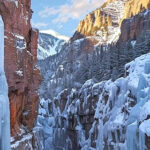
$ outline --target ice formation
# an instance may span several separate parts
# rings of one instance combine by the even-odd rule
[[[50,149],[49,148],[49,143],[53,149],[60,147],[66,150],[75,149],[75,146],[68,135],[68,132],[72,131],[76,134],[77,138],[73,138],[77,140],[77,144],[80,145],[81,150],[101,150],[105,149],[126,150],[144,150],[147,146],[146,140],[150,135],[150,121],[149,117],[150,111],[149,109],[150,105],[149,97],[150,93],[150,53],[148,53],[139,57],[125,66],[126,73],[124,74],[127,76],[118,79],[114,82],[110,80],[97,83],[91,79],[85,82],[85,83],[79,90],[75,89],[68,93],[67,89],[62,91],[54,100],[46,99],[42,98],[40,102],[39,113],[38,117],[36,130],[41,134],[45,135],[43,138],[39,139],[41,143],[41,147],[45,147],[46,150]],[[85,131],[84,124],[91,124],[90,129]],[[94,114],[94,115],[91,119],[89,114]],[[86,136],[85,132],[88,132],[88,139]],[[95,143],[96,147],[91,146]]]
[[[4,68],[4,25],[1,15],[0,17],[0,150],[10,150],[10,122],[9,118],[10,118],[9,110],[9,106],[8,91],[8,87],[5,75]]]

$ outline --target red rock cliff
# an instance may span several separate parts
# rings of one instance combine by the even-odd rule
[[[138,14],[135,16],[131,18],[123,20],[121,28],[121,34],[119,39],[119,43],[125,42],[129,40],[135,40],[142,34],[146,35],[145,36],[149,34],[150,24],[150,10],[146,10],[148,11],[145,11],[145,13],[142,13]]]
[[[22,125],[26,127],[27,129],[31,130],[34,124],[35,119],[37,114],[38,100],[38,95],[37,91],[40,83],[40,72],[36,67],[37,47],[38,31],[31,28],[30,20],[32,15],[31,4],[30,0],[0,0],[0,16],[1,14],[5,25],[5,71],[8,83],[9,89],[10,108],[11,118],[11,132],[14,137],[20,130],[20,126]]]

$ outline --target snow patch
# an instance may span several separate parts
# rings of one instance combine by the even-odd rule
[[[11,148],[17,148],[20,144],[21,143],[26,142],[24,141],[31,140],[32,139],[32,135],[30,134],[26,135],[24,135],[22,139],[20,141],[16,141],[15,143],[11,145]]]
[[[139,128],[140,130],[148,136],[150,137],[150,119],[148,120],[144,120],[146,121],[142,122]]]
[[[60,34],[53,30],[41,30],[40,33],[43,33],[51,35],[58,38],[59,39],[67,41],[69,41],[70,37],[65,36]]]
[[[21,78],[23,75],[23,71],[22,70],[18,70],[17,72],[16,70],[17,76],[18,74]]]

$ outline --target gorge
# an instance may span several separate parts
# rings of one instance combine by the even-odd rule
[[[61,39],[50,34],[40,32],[36,29],[32,28],[31,21],[32,13],[30,0],[0,0],[0,150],[98,150],[150,150],[150,113],[149,109],[150,105],[150,10],[150,0],[108,0],[101,6],[86,16],[79,24],[74,34],[69,40]]]

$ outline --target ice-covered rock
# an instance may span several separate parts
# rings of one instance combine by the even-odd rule
[[[8,91],[8,87],[5,75],[4,68],[4,25],[1,15],[0,18],[0,150],[10,150],[10,115],[9,106]]]
[[[43,145],[48,148],[46,143],[50,142],[48,143],[55,149],[60,148],[64,148],[67,150],[75,150],[80,149],[84,150],[95,149],[99,150],[108,149],[135,150],[139,149],[142,150],[146,148],[148,144],[146,139],[148,138],[150,134],[149,117],[150,113],[149,109],[150,79],[149,67],[148,62],[150,58],[150,53],[149,53],[137,58],[133,61],[125,65],[126,71],[129,72],[128,76],[120,78],[115,81],[114,82],[110,80],[97,83],[93,79],[86,81],[80,89],[72,89],[69,94],[65,89],[58,95],[56,99],[52,100],[47,100],[41,99],[39,115],[37,123],[44,135]],[[49,117],[51,118],[49,121]]]

